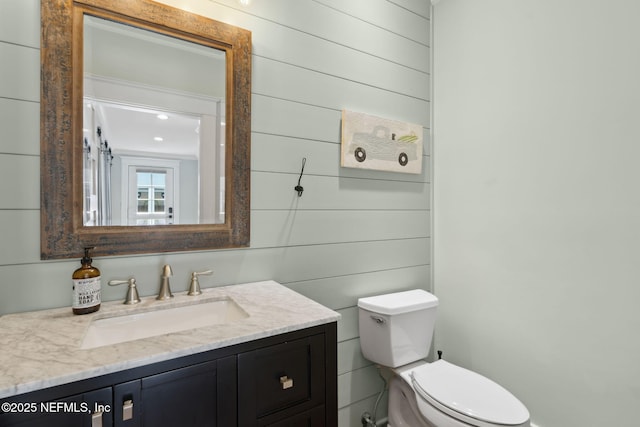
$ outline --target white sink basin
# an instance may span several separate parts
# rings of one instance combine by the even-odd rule
[[[207,326],[228,323],[250,317],[236,302],[229,298],[225,298],[177,307],[168,308],[92,320],[88,328],[80,349],[89,349],[114,344]]]

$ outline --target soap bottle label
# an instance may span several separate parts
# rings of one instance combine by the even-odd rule
[[[72,308],[85,308],[92,307],[101,303],[101,297],[100,293],[101,287],[101,279],[100,276],[97,277],[82,279],[73,279],[73,295]]]

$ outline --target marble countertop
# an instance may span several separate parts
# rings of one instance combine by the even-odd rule
[[[145,297],[140,304],[128,306],[118,301],[103,303],[99,311],[85,315],[73,315],[70,307],[0,316],[0,398],[6,397],[98,376],[157,362],[228,346],[336,321],[340,318],[339,314],[273,281],[251,283],[204,289],[202,295],[194,297],[179,292],[169,301],[158,301],[153,297]],[[247,318],[221,325],[199,327],[195,324],[193,329],[90,349],[80,349],[87,329],[92,320],[159,308],[167,308],[192,303],[200,299],[210,300],[216,298],[231,298],[249,314]]]

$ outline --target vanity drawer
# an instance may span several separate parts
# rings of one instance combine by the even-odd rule
[[[238,355],[238,392],[241,402],[239,406],[245,408],[239,415],[240,425],[254,425],[259,418],[295,407],[295,411],[306,410],[323,404],[325,399],[325,347],[323,335],[315,335],[310,337],[287,342],[244,353]]]

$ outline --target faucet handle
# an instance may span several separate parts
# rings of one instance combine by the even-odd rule
[[[174,297],[171,291],[169,278],[173,275],[170,265],[164,265],[162,271],[160,289],[157,297],[155,298],[158,300],[168,300]]]
[[[200,288],[198,277],[198,276],[203,275],[209,275],[213,274],[213,270],[205,270],[207,271],[197,272],[192,272],[191,277],[190,287],[189,288],[188,295],[193,296],[200,295],[202,292]]]
[[[136,304],[141,301],[138,293],[136,285],[136,281],[134,277],[132,277],[127,280],[112,280],[108,282],[108,286],[115,286],[123,284],[129,284],[128,288],[124,303],[122,303],[127,305]]]
[[[170,265],[164,265],[163,268],[162,273],[162,277],[169,277],[173,275],[172,272]]]

